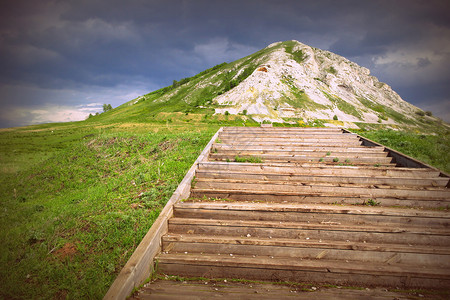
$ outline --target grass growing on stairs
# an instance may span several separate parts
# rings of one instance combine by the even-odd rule
[[[263,162],[262,158],[258,157],[250,156],[249,157],[245,157],[235,156],[234,161],[236,162],[240,162],[257,163],[261,163]]]

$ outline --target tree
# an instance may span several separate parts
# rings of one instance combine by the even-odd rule
[[[112,108],[111,104],[103,104],[103,112],[108,112],[106,111],[112,110]]]

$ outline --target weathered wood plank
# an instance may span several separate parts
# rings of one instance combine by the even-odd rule
[[[185,234],[218,235],[243,237],[250,234],[252,237],[265,238],[299,239],[308,240],[342,240],[351,242],[361,242],[391,244],[396,244],[427,245],[432,245],[449,247],[450,243],[450,237],[443,235],[433,235],[405,232],[379,232],[374,231],[368,232],[355,229],[354,231],[318,229],[302,227],[290,228],[264,227],[254,226],[245,226],[228,222],[226,226],[201,224],[181,224],[169,223],[169,229],[170,233]]]
[[[351,249],[339,249],[336,247],[330,247],[332,241],[325,246],[319,245],[314,246],[305,244],[284,246],[274,245],[265,245],[250,243],[241,244],[237,243],[222,243],[218,241],[204,243],[199,241],[186,241],[182,240],[175,242],[163,242],[163,253],[165,250],[164,246],[170,245],[170,253],[205,253],[210,254],[214,253],[240,255],[252,257],[254,256],[277,257],[288,257],[302,259],[318,259],[339,260],[343,261],[348,260],[357,263],[367,263],[392,264],[413,265],[417,267],[421,266],[429,268],[430,267],[450,268],[450,254],[419,253],[403,252],[399,246],[396,251],[387,251],[387,249],[380,249],[370,250],[366,248],[361,250]],[[243,241],[238,239],[237,242]]]
[[[266,138],[242,138],[238,139],[226,138],[220,138],[221,142],[232,144],[237,143],[245,143],[255,145],[263,145],[267,144],[278,145],[287,145],[285,144],[294,145],[311,145],[313,146],[317,144],[321,144],[323,146],[350,146],[348,147],[356,146],[360,146],[361,142],[358,140],[330,140],[310,139],[306,139],[292,138],[288,139]]]
[[[279,284],[261,283],[231,282],[228,280],[216,280],[189,281],[157,280],[145,285],[131,300],[164,300],[162,299],[178,300],[182,294],[184,300],[213,299],[223,299],[244,300],[255,299],[259,300],[288,299],[305,299],[312,300],[335,299],[369,299],[374,300],[401,299],[408,295],[405,291],[389,291],[384,288],[375,288],[371,287],[370,289],[323,286],[318,285],[312,286],[308,284],[303,285]],[[439,299],[445,299],[443,295],[441,298],[430,290],[430,294]],[[427,298],[427,291],[420,292]]]
[[[226,191],[247,191],[281,193],[295,193],[298,195],[336,196],[348,197],[365,195],[365,197],[374,198],[390,197],[394,198],[405,199],[440,200],[446,201],[450,201],[450,193],[447,189],[431,188],[420,190],[405,187],[397,188],[361,187],[334,186],[320,185],[306,185],[302,183],[289,182],[289,184],[281,182],[248,181],[204,179],[200,178],[196,182],[195,189],[228,190]]]
[[[356,195],[352,197],[314,195],[301,195],[294,193],[265,192],[245,191],[223,190],[193,189],[191,193],[193,198],[200,198],[225,199],[229,201],[269,202],[288,203],[321,204],[367,205],[369,200],[374,201],[383,206],[398,206],[412,208],[410,207],[431,208],[448,208],[450,205],[449,201],[437,200],[413,199],[402,199],[385,197],[381,198],[367,197],[364,195]]]
[[[445,211],[429,210],[410,208],[406,209],[397,207],[356,206],[354,205],[330,205],[294,203],[265,203],[231,202],[221,201],[213,202],[207,201],[205,202],[178,202],[175,206],[175,211],[178,209],[203,209],[226,210],[253,211],[284,212],[310,213],[319,215],[324,214],[336,214],[340,216],[347,215],[354,215],[358,216],[365,215],[383,216],[419,218],[446,220],[448,221],[450,217],[449,213]],[[447,221],[444,226],[450,226]],[[412,222],[408,220],[408,223]]]
[[[224,255],[220,256],[215,255],[205,256],[176,254],[166,255],[162,254],[159,258],[159,264],[162,272],[169,274],[177,273],[182,275],[187,273],[207,277],[220,277],[243,278],[265,280],[283,280],[309,282],[316,282],[336,284],[360,284],[365,285],[369,284],[385,286],[447,288],[450,281],[449,269],[425,269],[412,266],[385,266],[377,264],[353,264],[344,262],[328,260],[303,260],[284,258],[273,259],[269,258],[250,258]]]
[[[272,211],[255,208],[255,210],[239,209],[229,209],[209,208],[203,207],[199,208],[177,207],[174,210],[174,216],[178,218],[191,218],[231,220],[233,219],[290,222],[305,222],[326,224],[329,223],[343,224],[380,225],[405,226],[405,224],[413,226],[437,226],[445,228],[450,228],[450,218],[424,217],[407,215],[369,214],[345,213],[340,213],[329,211],[324,211],[317,210],[316,212],[300,211]]]
[[[232,179],[241,180],[274,181],[296,182],[309,183],[349,184],[362,185],[388,185],[422,187],[445,187],[450,179],[442,177],[432,178],[422,178],[382,177],[365,177],[329,175],[318,175],[276,174],[267,172],[253,173],[207,170],[197,170],[196,175],[197,178],[213,179]]]
[[[277,150],[255,150],[251,149],[247,150],[237,149],[232,149],[214,148],[214,153],[218,153],[228,155],[243,155],[245,156],[250,155],[254,156],[265,155],[275,156],[273,155],[288,156],[300,156],[324,158],[327,157],[343,157],[347,158],[368,157],[386,157],[388,152],[365,152],[361,151],[359,152],[337,151],[303,151],[302,149],[290,150],[281,149]]]
[[[328,165],[317,163],[301,163],[297,164],[289,163],[264,163],[260,164],[254,163],[241,163],[231,162],[207,161],[199,164],[199,170],[219,170],[262,173],[263,172],[268,172],[276,174],[289,174],[328,175],[361,176],[384,176],[401,177],[424,178],[431,178],[439,176],[439,172],[431,169],[419,168],[404,168],[388,166],[350,166]]]
[[[292,133],[288,133],[278,132],[276,133],[243,133],[239,134],[231,133],[223,133],[219,135],[219,139],[230,139],[234,140],[247,139],[266,139],[270,138],[281,139],[288,139],[292,138],[297,139],[325,140],[345,140],[343,141],[352,140],[360,140],[357,136],[353,135],[343,134],[317,134],[297,133],[299,134]]]
[[[163,242],[164,246],[177,242],[190,243],[207,243],[234,244],[243,246],[248,245],[306,248],[334,249],[341,250],[349,250],[386,252],[415,253],[427,254],[450,255],[450,249],[446,247],[435,246],[431,247],[424,245],[417,245],[413,246],[402,244],[385,244],[362,242],[350,242],[338,240],[302,240],[296,239],[262,238],[254,237],[218,236],[214,236],[190,234],[178,234],[170,233],[163,237]],[[188,249],[181,252],[193,252]],[[218,253],[228,253],[226,252],[215,252]],[[297,255],[302,254],[299,251]]]
[[[278,155],[264,154],[264,153],[256,155],[237,154],[215,153],[211,153],[210,158],[213,160],[230,161],[228,160],[234,161],[236,155],[242,158],[248,158],[256,156],[262,159],[263,162],[305,162],[329,164],[337,165],[341,164],[342,165],[346,164],[351,166],[352,165],[387,165],[392,162],[392,158],[383,156],[379,157],[375,156],[360,156],[356,157],[349,155],[351,156],[336,157],[338,156],[327,156],[321,157],[308,154],[298,154],[292,155],[276,154]]]
[[[360,232],[371,233],[386,233],[403,234],[405,233],[421,235],[434,235],[442,237],[443,240],[448,240],[450,246],[450,232],[445,228],[440,228],[420,226],[392,227],[389,223],[383,226],[379,225],[365,224],[352,224],[333,222],[329,223],[325,222],[318,223],[302,222],[298,222],[258,220],[216,219],[182,218],[172,217],[169,222],[169,226],[175,225],[214,226],[246,227],[251,228],[274,229],[308,230],[329,231],[350,231],[356,233]]]
[[[281,145],[256,145],[256,146],[249,144],[236,144],[214,143],[213,148],[221,149],[250,150],[278,150],[295,151],[295,150],[316,152],[325,152],[325,153],[334,151],[351,153],[351,152],[374,153],[380,153],[386,152],[383,147],[369,147],[365,146],[347,147],[342,147],[338,145],[331,147],[326,147],[319,144],[314,146],[300,146],[296,147],[289,144]]]

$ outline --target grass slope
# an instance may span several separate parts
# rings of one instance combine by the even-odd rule
[[[0,240],[0,298],[47,299],[68,297],[73,299],[102,298],[110,285],[143,237],[187,171],[219,126],[183,125],[162,126],[151,124],[110,125],[100,124],[93,126],[82,123],[78,125],[48,125],[0,131],[0,155],[1,159],[0,188]]]
[[[450,174],[450,156],[447,154],[450,153],[450,131],[440,131],[436,134],[430,135],[404,131],[382,130],[365,131],[357,130],[351,130],[363,136],[380,143],[388,147],[408,155]]]

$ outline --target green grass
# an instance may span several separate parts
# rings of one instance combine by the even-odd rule
[[[417,121],[411,119],[406,117],[402,114],[397,112],[394,110],[390,108],[374,102],[362,97],[361,97],[357,99],[366,107],[372,110],[377,113],[378,116],[380,121],[383,120],[387,120],[390,118],[399,123],[402,124],[417,125]]]
[[[287,41],[283,43],[285,46],[285,51],[290,54],[291,54],[293,58],[297,63],[301,64],[306,58],[306,54],[301,50],[293,51],[294,46],[298,44],[297,43],[293,41]]]
[[[322,91],[325,96],[333,103],[338,107],[338,109],[342,111],[347,114],[352,115],[362,120],[362,116],[359,112],[354,106],[337,96],[329,94],[324,91]],[[337,120],[337,116],[336,119],[334,120]]]
[[[237,162],[242,162],[257,163],[261,163],[263,162],[262,158],[258,157],[250,156],[243,157],[237,156],[235,156],[234,161]]]
[[[44,299],[61,298],[81,299],[102,297],[133,252],[187,171],[218,127],[198,124],[190,126],[147,124],[135,124],[128,126],[121,124],[100,124],[93,126],[88,121],[75,124],[34,126],[0,131],[0,200],[0,238],[2,242],[0,246],[0,298]]]
[[[330,67],[325,70],[325,71],[334,75],[338,74],[337,73],[337,70],[332,66],[330,66]]]
[[[365,131],[351,130],[363,136],[380,143],[388,147],[401,152],[433,166],[434,166],[447,173],[450,173],[450,156],[446,154],[450,153],[450,131],[442,129],[436,134],[423,134],[411,132],[387,130]]]
[[[372,199],[368,199],[368,201],[364,203],[366,204],[364,205],[371,206],[376,206],[380,205],[380,202],[378,202]]]
[[[288,94],[283,93],[283,101],[284,101],[296,108],[301,108],[313,111],[321,109],[327,109],[327,107],[321,104],[317,103],[310,99],[308,95],[306,94],[304,90],[300,89],[295,85],[294,80],[292,76],[288,75],[289,76],[283,76],[281,82],[288,86],[290,90]]]

